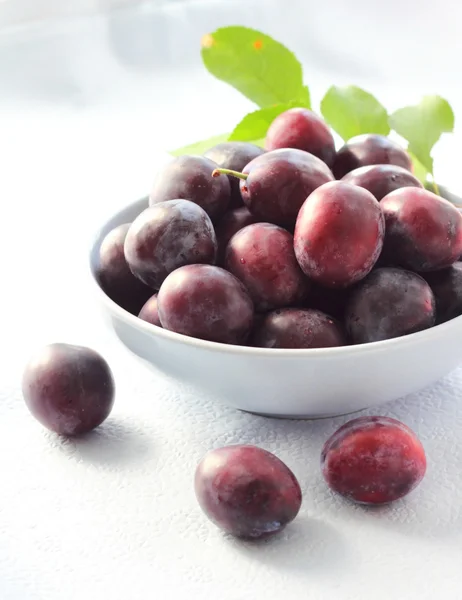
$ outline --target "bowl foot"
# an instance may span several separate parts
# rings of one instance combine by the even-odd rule
[[[320,415],[299,415],[297,414],[293,415],[287,414],[289,415],[274,414],[252,411],[242,409],[238,409],[242,412],[250,414],[267,418],[277,419],[296,420],[319,420],[332,418],[351,415],[355,414],[367,409],[370,408],[366,406],[362,408],[344,412],[322,414]]]

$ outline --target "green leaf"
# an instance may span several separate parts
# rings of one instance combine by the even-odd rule
[[[286,103],[260,109],[247,114],[234,129],[228,140],[243,141],[247,141],[254,140],[258,138],[264,138],[271,123],[278,115],[297,105],[293,103]]]
[[[195,155],[200,155],[213,146],[217,144],[228,140],[229,132],[224,134],[218,135],[208,139],[199,141],[169,152],[174,156],[178,156],[186,154]]]
[[[394,112],[389,119],[390,125],[395,131],[409,142],[409,149],[426,169],[429,173],[433,173],[433,160],[431,156],[432,149],[443,133],[454,131],[454,115],[450,104],[444,99],[439,96],[425,96],[418,105],[405,107]]]
[[[293,106],[300,106],[306,108],[311,109],[311,101],[310,92],[308,86],[303,86],[301,89],[300,93],[297,97],[297,100],[292,102]]]
[[[280,43],[260,31],[240,26],[231,26],[217,29],[214,33],[204,35],[201,41],[201,51],[204,64],[211,74],[234,87],[260,107],[264,107],[298,100],[305,106],[310,107],[309,89],[303,85],[302,66],[293,53]]]
[[[321,113],[327,122],[345,141],[357,135],[369,133],[388,135],[390,130],[387,112],[383,106],[374,96],[358,87],[350,85],[344,87],[332,86],[325,95],[321,103]]]
[[[413,173],[422,184],[426,183],[428,180],[429,171],[427,169],[409,149],[407,151],[411,158],[413,166]]]
[[[263,148],[264,148],[265,144],[265,139],[263,136],[263,138],[251,140],[245,140],[246,141],[247,141]],[[244,140],[240,140],[243,141],[245,141]]]

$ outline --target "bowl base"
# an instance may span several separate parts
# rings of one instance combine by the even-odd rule
[[[245,413],[251,414],[257,416],[274,419],[295,420],[320,420],[351,415],[353,415],[367,409],[370,408],[366,406],[362,408],[344,412],[337,412],[318,415],[300,415],[296,414],[292,415],[286,415],[266,413],[252,411],[241,409],[237,409]]]

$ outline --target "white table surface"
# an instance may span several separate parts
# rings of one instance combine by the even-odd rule
[[[462,367],[426,391],[389,404],[373,412],[399,418],[415,429],[426,447],[429,471],[422,485],[407,499],[385,509],[363,510],[332,496],[321,480],[318,462],[322,443],[346,417],[315,422],[271,420],[245,414],[204,401],[194,393],[148,370],[123,348],[104,324],[90,293],[86,253],[93,232],[108,214],[149,190],[156,158],[163,149],[229,129],[249,107],[248,103],[206,74],[200,64],[196,39],[220,24],[242,22],[275,34],[302,54],[312,86],[322,90],[333,81],[351,81],[368,86],[390,104],[416,101],[422,92],[444,92],[462,115],[462,94],[452,68],[456,63],[458,41],[452,35],[449,0],[430,26],[422,3],[416,36],[422,40],[429,30],[447,27],[435,47],[434,87],[421,76],[430,51],[425,46],[403,65],[391,51],[383,51],[386,34],[377,34],[380,47],[363,53],[356,34],[346,52],[343,38],[333,49],[319,30],[324,18],[337,14],[334,27],[340,36],[348,14],[352,23],[362,23],[353,10],[365,9],[365,0],[349,3],[349,14],[341,0],[323,2],[313,13],[311,2],[294,2],[292,12],[276,0],[214,4],[174,2],[162,10],[139,9],[106,17],[50,23],[0,34],[0,195],[2,222],[0,241],[1,286],[0,339],[0,600],[119,600],[169,597],[230,600],[297,598],[312,600],[460,599],[462,595]],[[262,544],[238,543],[222,534],[201,515],[193,495],[192,478],[197,461],[211,447],[240,442],[259,444],[287,462],[299,478],[305,495],[301,513],[282,535]],[[35,348],[52,341],[87,344],[102,352],[113,368],[117,383],[117,404],[108,422],[86,439],[65,441],[45,431],[30,417],[21,399],[20,380],[24,363]],[[460,134],[440,144],[437,155],[439,179],[457,188],[460,172]],[[401,23],[397,38],[405,45],[408,22]],[[380,17],[385,25],[395,18],[384,12]],[[299,27],[303,9],[307,31]]]

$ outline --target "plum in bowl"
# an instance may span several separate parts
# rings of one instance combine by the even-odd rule
[[[90,266],[96,294],[104,315],[117,336],[125,346],[148,365],[174,379],[193,385],[199,394],[212,400],[246,411],[274,417],[315,418],[344,414],[380,404],[420,390],[453,370],[462,361],[462,316],[434,327],[392,339],[328,348],[281,349],[252,347],[207,341],[167,330],[142,320],[116,304],[101,288],[98,278],[98,266],[101,244],[107,234],[116,227],[133,221],[148,207],[149,199],[144,198],[129,205],[109,218],[97,235],[90,250]]]

